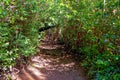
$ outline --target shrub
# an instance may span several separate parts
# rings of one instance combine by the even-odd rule
[[[10,66],[14,66],[15,64],[16,58],[17,60],[20,56],[24,56],[27,57],[31,55],[35,54],[35,50],[38,42],[38,31],[37,21],[34,21],[37,19],[36,16],[38,12],[37,11],[37,1],[35,0],[29,1],[31,0],[2,0],[0,3],[0,22],[1,20],[0,27],[0,58],[1,66],[0,68],[8,68]]]

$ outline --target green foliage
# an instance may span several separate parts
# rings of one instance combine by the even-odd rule
[[[120,49],[120,42],[119,44],[120,38],[120,30],[119,19],[120,21],[119,14],[119,0],[114,1],[110,0],[106,0],[105,4],[103,1],[104,0],[90,2],[92,1],[89,0],[87,1],[80,2],[85,5],[82,6],[81,4],[78,4],[84,8],[82,8],[79,7],[80,11],[81,9],[79,17],[80,16],[82,16],[78,19],[80,19],[81,23],[78,23],[81,25],[82,23],[82,27],[80,28],[78,26],[77,31],[79,29],[77,32],[78,33],[84,30],[85,33],[80,33],[81,36],[77,38],[78,35],[71,35],[70,31],[67,33],[68,37],[67,37],[70,42],[71,40],[73,44],[73,39],[76,43],[79,39],[80,42],[76,44],[80,46],[78,47],[77,48],[81,50],[82,53],[85,53],[86,57],[83,63],[83,65],[89,68],[89,76],[97,76],[93,79],[98,80],[119,80],[120,78],[119,73],[120,67],[119,69],[120,63],[119,65],[120,57],[119,51]],[[74,30],[72,34],[76,33],[76,31],[76,30]],[[74,46],[76,45],[71,45]]]
[[[0,3],[0,22],[1,20],[0,27],[0,62],[2,62],[2,66],[4,67],[5,66],[14,65],[16,59],[20,57],[21,55],[27,57],[34,54],[37,41],[38,37],[37,30],[40,26],[45,26],[44,23],[47,23],[48,25],[59,24],[59,28],[61,31],[62,40],[67,44],[71,45],[73,49],[79,50],[80,52],[84,53],[86,57],[83,61],[82,65],[86,67],[89,71],[88,70],[88,74],[92,79],[97,80],[119,80],[120,78],[120,67],[119,69],[120,63],[120,16],[119,18],[120,12],[120,1],[118,0],[65,0],[31,0],[2,0]],[[39,36],[41,37],[44,33],[43,33]]]
[[[79,51],[83,53],[84,53],[86,57],[82,64],[84,66],[89,69],[88,75],[92,78],[96,80],[119,80],[120,78],[120,67],[119,69],[120,63],[119,65],[120,59],[120,41],[120,19],[119,14],[120,16],[120,9],[119,11],[120,5],[120,1],[118,0],[80,0],[72,1],[66,0],[68,1],[60,0],[59,1],[53,0],[46,0],[48,1],[44,1],[44,5],[47,5],[46,9],[45,7],[46,12],[42,15],[44,15],[43,19],[44,17],[48,18],[44,21],[47,21],[55,23],[60,24],[62,32],[62,37],[66,44],[67,44],[71,45],[73,49],[81,50]]]
[[[0,58],[1,66],[0,68],[4,67],[6,68],[10,66],[14,66],[15,64],[16,59],[22,56],[28,57],[29,56],[35,54],[35,50],[37,45],[38,39],[38,26],[35,25],[37,25],[36,16],[38,13],[37,8],[38,10],[37,1],[35,0],[31,0],[33,1],[27,0],[2,0],[0,3],[0,46]]]

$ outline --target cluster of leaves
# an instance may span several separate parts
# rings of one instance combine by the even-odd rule
[[[5,0],[1,0],[0,3],[0,46],[0,68],[6,69],[10,66],[14,66],[17,59],[21,57],[22,56],[27,57],[31,55],[35,54],[35,50],[37,45],[38,39],[38,32],[37,21],[34,21],[38,19],[37,18],[36,16],[38,12],[37,11],[38,7],[37,2],[36,0]]]
[[[82,65],[88,68],[89,72],[88,73],[90,77],[91,75],[93,79],[98,80],[119,80],[120,78],[120,67],[119,69],[120,63],[120,31],[120,11],[119,7],[120,3],[119,0],[72,0],[74,1],[66,0],[13,0],[1,0],[0,5],[0,57],[0,61],[1,65],[0,68],[5,68],[10,66],[11,65],[15,65],[15,60],[22,56],[23,56],[27,57],[34,54],[36,46],[37,46],[38,34],[37,29],[38,31],[39,26],[45,26],[44,23],[47,23],[48,25],[59,24],[59,28],[58,28],[61,33],[61,37],[64,42],[71,45],[73,49],[76,49],[81,52],[85,54],[86,57],[83,62]]]
[[[120,67],[119,69],[120,63],[119,65],[120,57],[120,42],[119,44],[120,38],[120,24],[119,20],[120,20],[119,14],[120,16],[119,5],[119,0],[114,1],[112,0],[108,0],[92,1],[90,0],[84,1],[85,0],[81,1],[81,4],[78,4],[79,8],[79,10],[77,6],[76,2],[75,5],[72,5],[75,9],[77,13],[78,19],[77,24],[79,24],[79,26],[78,27],[75,23],[72,27],[67,28],[64,33],[66,41],[68,41],[69,40],[72,44],[73,48],[76,48],[86,55],[86,57],[82,65],[87,67],[89,70],[89,76],[91,76],[96,80],[116,80],[120,79]],[[77,17],[72,17],[75,18]],[[71,29],[73,30],[70,30]],[[96,77],[93,77],[94,76]]]
[[[85,54],[86,57],[82,64],[84,66],[88,68],[89,72],[88,73],[90,77],[91,75],[93,79],[98,80],[119,80],[120,78],[120,67],[119,69],[120,63],[120,38],[120,19],[119,14],[120,16],[120,11],[119,6],[120,8],[120,4],[119,0],[79,0],[71,1],[67,0],[67,1],[62,0],[56,1],[58,0],[49,0],[45,1],[43,0],[44,2],[43,6],[44,5],[47,5],[46,12],[44,12],[43,17],[44,20],[47,21],[55,23],[60,24],[61,27],[60,27],[62,34],[62,38],[65,42],[66,43],[71,45],[73,49],[76,49]],[[45,19],[46,16],[47,19]]]

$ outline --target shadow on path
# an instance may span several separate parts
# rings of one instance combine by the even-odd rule
[[[73,56],[68,55],[60,56],[55,56],[47,55],[42,52],[41,52],[35,56],[31,58],[31,63],[29,65],[25,67],[16,75],[17,79],[18,80],[86,80],[88,79],[84,76],[84,72],[82,68],[83,67],[77,66],[80,65],[76,63],[72,57]],[[54,52],[56,53],[60,53],[59,54],[63,52],[63,50],[55,50]],[[50,46],[48,47],[47,45],[47,50]],[[53,53],[53,52],[52,50],[51,53]],[[43,46],[44,48],[46,47],[44,46]]]

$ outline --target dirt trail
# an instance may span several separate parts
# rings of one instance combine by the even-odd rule
[[[49,46],[43,45],[39,47],[44,49],[40,51],[40,53],[35,56],[31,58],[31,62],[28,66],[23,68],[17,75],[14,76],[18,78],[15,80],[87,80],[85,76],[84,77],[84,72],[82,68],[77,66],[77,62],[76,64],[74,60],[72,57],[73,56],[67,55],[62,56],[58,55],[60,56],[54,56],[48,55],[45,53],[49,52],[49,54],[54,54],[53,52],[57,53],[58,54],[64,53],[64,51],[62,50],[55,49],[53,45],[51,46]],[[45,52],[46,51],[48,52]]]

